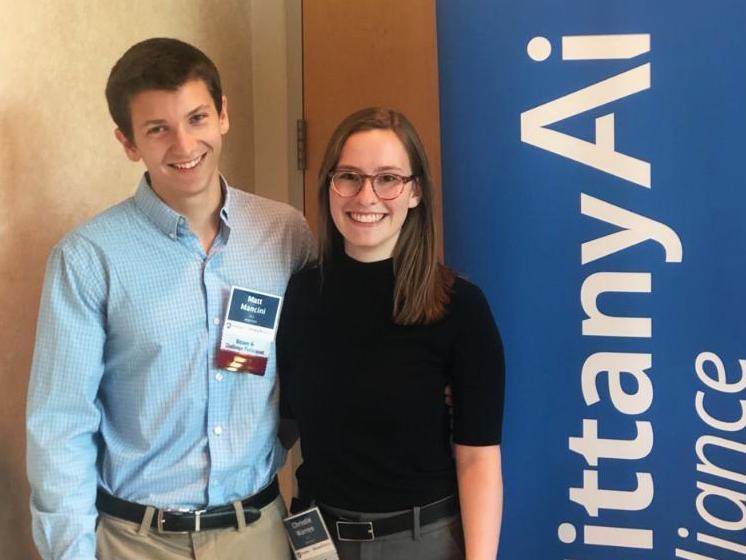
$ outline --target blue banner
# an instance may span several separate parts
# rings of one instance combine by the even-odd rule
[[[553,0],[441,2],[437,2],[440,80],[445,248],[447,263],[477,282],[487,294],[504,338],[507,362],[506,413],[503,438],[505,504],[500,559],[683,559],[696,560],[746,558],[746,183],[743,171],[746,122],[746,2],[740,0],[656,2],[631,0]]]

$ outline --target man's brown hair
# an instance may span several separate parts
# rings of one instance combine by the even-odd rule
[[[212,61],[199,49],[180,40],[169,38],[151,38],[136,44],[129,48],[113,67],[110,73],[106,87],[106,96],[110,113],[117,126],[129,140],[133,142],[133,132],[129,107],[130,102],[136,94],[149,90],[161,90],[174,91],[190,80],[201,79],[205,84],[214,102],[218,115],[222,109],[222,90],[218,70]]]

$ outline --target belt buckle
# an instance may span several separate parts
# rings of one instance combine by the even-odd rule
[[[206,509],[194,510],[186,508],[163,508],[157,510],[157,530],[159,533],[184,534],[188,534],[192,532],[201,532],[201,515],[206,512]],[[194,526],[193,530],[179,531],[165,529],[164,526],[165,521],[164,514],[169,513],[177,516],[189,514],[194,516]]]
[[[375,538],[373,527],[373,523],[370,521],[344,521],[336,520],[336,529],[338,540],[343,541],[354,542],[373,541]],[[343,538],[339,528],[346,526],[367,526],[368,537],[364,538]]]

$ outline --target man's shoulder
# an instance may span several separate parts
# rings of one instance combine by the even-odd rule
[[[274,222],[280,221],[287,222],[302,222],[304,219],[301,213],[289,204],[267,198],[232,187],[229,187],[231,200],[232,200],[231,207],[239,213],[239,217],[244,217],[249,218],[253,221],[259,220],[268,220]]]
[[[135,226],[136,214],[134,210],[134,199],[130,197],[100,212],[70,231],[54,247],[59,250],[68,250],[73,251],[86,246],[104,246],[110,243],[120,243],[129,236],[125,235],[129,229]]]
[[[288,267],[287,274],[295,271],[315,257],[315,242],[310,227],[301,213],[290,205],[229,187],[229,197],[226,203],[229,225],[231,229],[231,237],[236,240],[233,247],[253,247],[253,253],[264,258],[269,258]]]

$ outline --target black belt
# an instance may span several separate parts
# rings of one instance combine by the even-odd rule
[[[352,520],[341,517],[325,509],[323,505],[318,505],[321,511],[329,529],[341,541],[371,541],[376,538],[404,531],[410,531],[414,529],[415,518],[413,510],[387,517],[368,521]],[[420,526],[426,525],[455,514],[459,511],[458,497],[454,495],[447,498],[420,508],[419,521]]]
[[[189,533],[205,530],[239,526],[234,506],[230,504],[201,510],[157,509],[150,526],[160,531]],[[121,499],[111,495],[99,488],[97,492],[96,506],[99,511],[135,523],[141,523],[145,514],[146,506]],[[260,509],[271,503],[280,494],[276,476],[271,484],[260,492],[241,501],[246,524],[253,523],[261,517]]]

